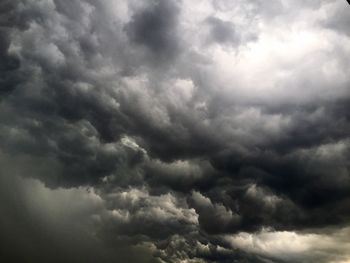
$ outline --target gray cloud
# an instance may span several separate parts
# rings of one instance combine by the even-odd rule
[[[219,19],[214,17],[210,17],[207,21],[211,28],[210,29],[212,38],[214,42],[223,43],[223,44],[228,43],[230,43],[234,45],[239,44],[240,40],[240,36],[236,34],[234,25],[231,22],[223,21]]]
[[[141,45],[147,48],[156,56],[158,61],[162,61],[164,59],[172,59],[178,52],[179,46],[180,44],[177,30],[178,18],[178,8],[177,3],[171,0],[169,1],[153,1],[144,10],[138,11],[133,15],[130,22],[124,28],[131,42]]]
[[[69,2],[45,0],[38,1],[24,0],[1,2],[0,29],[0,128],[1,200],[3,211],[0,218],[1,240],[9,249],[0,251],[4,256],[25,262],[184,262],[311,262],[340,263],[349,260],[347,231],[350,216],[349,135],[349,35],[346,27],[348,6],[345,1],[279,1],[269,4],[258,1],[203,1],[199,3],[165,0],[147,2],[74,0]]]

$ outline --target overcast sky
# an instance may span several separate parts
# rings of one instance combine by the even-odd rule
[[[148,0],[0,0],[0,257],[10,263],[322,263],[350,263],[350,7],[346,0]]]

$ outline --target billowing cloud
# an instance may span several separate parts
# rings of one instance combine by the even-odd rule
[[[276,1],[269,3],[258,0],[181,1],[175,0],[155,0],[144,2],[132,0],[111,1],[73,0],[17,0],[1,2],[0,7],[0,203],[1,254],[10,261],[33,262],[155,262],[162,263],[199,262],[203,263],[244,262],[314,262],[337,263],[349,261],[350,185],[350,70],[349,4],[340,0]]]
[[[348,235],[349,229],[345,228],[340,230],[334,231],[327,235],[321,234],[299,233],[283,231],[284,232],[277,232],[264,229],[255,234],[241,233],[231,236],[225,236],[224,239],[233,247],[238,247],[246,251],[280,262],[341,262],[349,258],[349,243],[344,241],[344,237]]]

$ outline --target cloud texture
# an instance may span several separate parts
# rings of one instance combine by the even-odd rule
[[[350,173],[350,56],[349,5],[342,0],[304,1],[280,0],[269,3],[258,0],[213,1],[155,0],[150,1],[114,0],[5,0],[0,3],[0,200],[1,255],[10,262],[132,262],[148,263],[303,262],[343,263],[350,261]]]

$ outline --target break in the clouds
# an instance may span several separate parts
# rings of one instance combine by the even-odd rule
[[[0,6],[0,255],[7,262],[58,262],[219,263],[233,262],[282,263],[350,263],[350,37],[350,5],[344,0],[303,1],[279,0],[268,2],[260,0],[201,0],[197,1],[171,0],[138,1],[134,0],[2,0]]]

